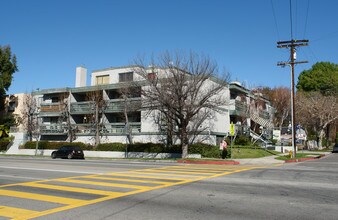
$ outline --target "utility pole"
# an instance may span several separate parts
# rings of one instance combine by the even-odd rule
[[[295,120],[296,122],[295,115],[295,99],[294,94],[295,96],[294,89],[294,66],[297,64],[306,63],[309,61],[295,61],[296,59],[296,48],[302,46],[308,46],[308,44],[309,40],[293,40],[289,41],[281,41],[277,42],[277,48],[290,48],[290,62],[278,62],[277,65],[280,66],[284,67],[288,64],[291,68],[291,115],[292,135],[293,159],[294,158],[296,157],[296,132],[295,127],[296,129]]]

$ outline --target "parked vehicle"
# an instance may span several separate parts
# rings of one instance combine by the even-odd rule
[[[65,158],[72,159],[76,158],[80,159],[84,159],[84,155],[83,151],[80,147],[76,146],[63,146],[58,149],[59,150],[54,151],[51,153],[51,157],[52,159],[59,158]]]
[[[332,153],[338,153],[338,143],[336,143],[333,148]]]

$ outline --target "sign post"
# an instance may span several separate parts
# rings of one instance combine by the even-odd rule
[[[231,140],[230,146],[231,158],[231,160],[233,156],[232,151],[233,142],[235,133],[235,127],[232,121],[230,124],[230,133],[231,139],[230,142]]]

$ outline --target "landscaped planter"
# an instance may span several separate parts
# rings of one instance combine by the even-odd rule
[[[181,154],[173,153],[156,153],[136,152],[128,152],[127,158],[155,158],[159,159],[164,158],[181,158]],[[85,157],[112,158],[123,158],[127,157],[125,152],[112,151],[84,151],[84,153]],[[18,154],[19,155],[35,155],[35,149],[19,149]],[[50,156],[51,154],[54,150],[44,150],[38,149],[37,151],[37,155],[42,156]],[[191,158],[201,158],[201,154],[189,154],[188,157]]]

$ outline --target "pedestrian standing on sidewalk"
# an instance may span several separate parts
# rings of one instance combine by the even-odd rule
[[[220,150],[222,151],[221,154],[222,159],[225,159],[227,155],[227,143],[224,138],[223,140],[220,144]]]

